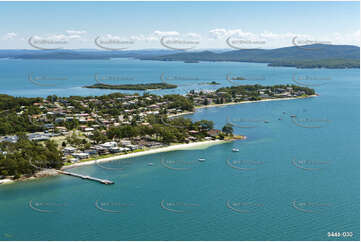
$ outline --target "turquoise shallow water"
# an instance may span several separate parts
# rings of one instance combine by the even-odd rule
[[[58,70],[58,76],[68,72],[70,76],[78,77],[79,83],[63,83],[52,89],[52,93],[67,94],[84,83],[86,69],[97,68],[104,73],[119,70],[129,70],[124,74],[138,73],[137,78],[153,82],[165,70],[171,75],[198,76],[205,79],[211,77],[220,78],[229,72],[256,77],[264,76],[263,80],[244,82],[264,84],[292,83],[292,75],[299,75],[329,78],[325,84],[315,87],[319,97],[297,100],[289,100],[243,104],[198,110],[195,114],[187,116],[195,120],[212,119],[218,129],[230,120],[235,126],[235,133],[247,135],[248,139],[197,150],[174,151],[101,164],[109,170],[95,165],[71,169],[75,172],[113,180],[115,185],[107,186],[70,177],[60,176],[2,186],[0,188],[0,240],[334,240],[359,240],[360,217],[359,157],[360,89],[359,70],[299,70],[292,68],[270,68],[263,64],[237,63],[206,63],[192,64],[160,62],[144,62],[129,60],[101,61],[75,61],[71,64],[64,61],[1,61],[0,68],[1,93],[26,96],[48,95],[45,87],[35,86],[22,77],[31,69]],[[353,238],[328,238],[327,232],[353,232]],[[73,93],[87,95],[100,93],[99,91],[81,89]],[[198,157],[206,157],[206,162],[198,162]],[[289,114],[296,114],[298,119],[292,119]],[[238,148],[240,152],[232,152],[232,148]],[[223,85],[230,84],[223,78]]]

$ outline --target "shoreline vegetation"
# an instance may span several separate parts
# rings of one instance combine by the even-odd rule
[[[293,67],[302,69],[306,68],[310,69],[319,68],[335,69],[360,68],[360,50],[359,46],[345,45],[315,44],[298,46],[295,44],[295,46],[272,49],[244,49],[221,52],[216,52],[207,50],[196,52],[191,52],[175,53],[162,55],[137,57],[141,60],[166,61],[185,61],[230,62],[264,63],[272,67]]]
[[[203,148],[234,141],[238,139],[246,139],[246,136],[237,136],[233,138],[228,140],[217,140],[203,141],[185,144],[173,144],[165,147],[150,149],[124,154],[113,155],[109,157],[103,158],[93,158],[89,160],[69,165],[66,165],[61,168],[63,170],[86,165],[91,165],[97,163],[104,163],[115,160],[132,158],[135,157],[153,154],[172,151],[181,150],[197,149],[197,148],[201,149]]]
[[[164,89],[172,89],[177,88],[177,85],[165,83],[156,83],[136,84],[131,84],[115,85],[99,83],[97,83],[95,84],[82,87],[85,88],[91,88],[102,89],[121,90],[145,90]]]
[[[172,144],[165,147],[149,149],[131,152],[132,153],[118,154],[112,155],[105,157],[96,157],[76,163],[72,164],[65,165],[60,168],[60,170],[65,170],[83,166],[92,165],[99,163],[104,163],[116,160],[133,158],[134,157],[142,156],[159,153],[180,150],[200,149],[207,148],[211,146],[231,142],[235,140],[242,139],[246,139],[246,136],[235,136],[230,139],[226,140],[215,140],[203,141],[185,144]],[[55,169],[45,169],[44,171],[36,172],[33,176],[19,179],[15,180],[11,179],[0,179],[0,185],[4,184],[8,184],[16,182],[26,181],[44,177],[60,175]]]
[[[299,97],[281,98],[264,99],[260,100],[252,101],[234,102],[229,103],[217,104],[203,105],[199,106],[195,106],[195,108],[196,110],[191,112],[185,112],[172,115],[167,116],[169,117],[169,118],[182,116],[185,115],[194,114],[198,108],[199,109],[208,108],[213,108],[226,106],[243,104],[254,103],[262,102],[277,101],[289,100],[302,99],[316,97],[320,96],[317,94],[315,94],[313,95]]]
[[[221,130],[213,129],[213,121],[203,120],[195,122],[179,116],[194,113],[197,109],[249,103],[306,98],[317,96],[313,89],[292,85],[261,86],[256,84],[220,88],[215,91],[191,91],[185,95],[178,94],[159,96],[152,94],[135,95],[116,93],[94,97],[82,97],[78,96],[65,98],[50,96],[45,99],[41,98],[17,98],[6,95],[0,95],[0,135],[5,135],[0,137],[0,184],[9,180],[21,180],[50,175],[55,172],[41,172],[47,170],[66,169],[84,164],[93,164],[97,160],[101,162],[193,147],[200,145],[217,144],[247,138],[243,136],[233,134],[233,124],[226,123]]]

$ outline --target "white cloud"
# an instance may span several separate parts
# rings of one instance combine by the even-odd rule
[[[176,31],[166,31],[164,32],[162,31],[157,30],[153,32],[153,34],[159,37],[168,36],[179,36],[180,34]]]
[[[351,33],[342,34],[338,32],[335,32],[329,37],[334,44],[349,44],[356,45],[360,46],[360,30],[357,30]]]
[[[227,30],[225,29],[213,29],[209,31],[210,37],[214,39],[221,39],[225,38],[227,34]]]
[[[201,35],[200,35],[196,33],[189,33],[185,34],[186,39],[187,38],[200,39],[201,39]]]
[[[69,35],[68,38],[71,39],[81,39],[81,36],[79,35]]]
[[[152,41],[156,41],[160,40],[156,37],[152,36],[149,36],[144,39],[149,42]]]
[[[101,36],[102,41],[103,40],[116,41],[122,41],[137,40],[136,36],[133,36],[129,38],[129,37],[120,36],[109,34],[105,34],[107,35]]]
[[[49,35],[45,37],[37,36],[38,35],[33,36],[33,40],[42,41],[40,40],[55,41],[68,41],[69,39],[69,37],[63,34],[60,34],[56,35]]]
[[[182,36],[186,38],[198,39],[202,38],[200,37],[202,36],[196,33],[188,33],[183,35],[176,31],[162,31],[156,30],[158,31],[155,31],[151,34],[146,35],[144,34],[134,35],[130,37],[130,39],[138,41],[154,42],[158,41],[163,37],[169,37],[169,39],[172,39],[178,37],[182,37]]]
[[[15,38],[17,35],[16,33],[12,32],[5,34],[2,38],[3,40],[7,40]]]
[[[178,39],[205,40],[197,47],[202,49],[209,48],[229,48],[226,41],[229,36],[235,41],[239,40],[262,41],[259,43],[251,43],[248,48],[276,48],[290,46],[294,46],[293,39],[297,36],[296,43],[300,45],[306,41],[318,43],[322,43],[340,45],[340,44],[351,45],[356,45],[360,46],[360,30],[356,29],[347,33],[340,31],[323,34],[319,33],[310,34],[294,32],[273,32],[268,29],[256,32],[247,31],[240,28],[229,29],[225,28],[215,28],[200,34],[193,32],[179,32],[174,30],[166,31],[157,30],[145,33],[134,33],[133,35],[111,34],[101,35],[99,40],[130,41],[134,41],[134,48],[161,48],[159,41],[162,37],[166,37],[167,40]],[[89,36],[97,33],[89,33],[84,30],[67,30],[59,34],[46,34],[37,36],[33,36],[33,41],[37,40],[52,41],[66,42],[68,47],[73,48],[81,46],[94,47],[94,39]],[[12,32],[0,35],[0,40],[9,40],[9,43],[18,40],[28,40],[28,35]],[[242,43],[247,48],[247,43]]]
[[[69,35],[80,35],[85,34],[88,32],[84,30],[66,30],[66,33]]]
[[[85,41],[86,39],[80,35],[86,33],[86,31],[79,31],[67,30],[65,34],[48,34],[41,36],[36,35],[31,38],[36,41],[50,41],[63,42],[67,42],[76,40]]]

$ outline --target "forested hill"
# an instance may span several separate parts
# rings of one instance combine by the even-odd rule
[[[303,68],[360,68],[360,47],[349,45],[337,45],[315,44],[313,45],[288,47],[273,49],[254,49],[226,50],[186,51],[163,49],[133,50],[115,51],[106,51],[89,49],[89,50],[39,50],[0,50],[0,58],[21,59],[100,59],[123,58],[132,58],[144,60],[177,61],[183,61],[187,63],[196,63],[199,61],[219,61],[242,62],[267,63],[271,66],[285,66]]]
[[[228,51],[220,53],[215,53],[210,51],[194,52],[187,52],[157,56],[141,57],[141,59],[151,60],[174,61],[221,61],[246,62],[267,63],[271,66],[292,66],[302,68],[317,68],[321,67],[330,68],[359,68],[360,64],[360,49],[358,46],[344,45],[336,45],[314,44],[316,45],[297,46],[274,49],[244,49]]]

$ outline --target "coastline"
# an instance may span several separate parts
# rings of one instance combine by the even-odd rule
[[[110,157],[98,159],[96,159],[89,161],[81,162],[69,165],[64,166],[60,169],[62,170],[69,169],[76,167],[84,166],[88,165],[92,165],[96,163],[103,163],[115,160],[131,158],[139,156],[143,156],[146,155],[159,153],[180,150],[187,150],[191,149],[204,148],[219,144],[225,143],[233,141],[234,140],[212,140],[210,141],[203,141],[185,144],[177,144],[159,148],[145,150],[143,151],[127,154],[115,155]]]
[[[315,95],[311,95],[302,97],[303,96],[299,97],[279,98],[271,98],[259,100],[253,101],[235,102],[226,103],[222,104],[215,104],[199,106],[195,107],[195,109],[199,109],[211,107],[216,107],[232,105],[241,104],[251,103],[264,102],[275,101],[286,100],[303,99],[308,98],[315,97],[319,96],[316,94]]]
[[[15,182],[15,180],[7,179],[0,179],[0,185],[7,184],[9,184]]]
[[[169,118],[181,116],[190,114],[194,114],[197,110],[198,109],[209,108],[220,107],[225,106],[242,104],[251,103],[263,102],[276,101],[286,100],[303,99],[308,98],[317,97],[320,95],[316,94],[313,94],[315,95],[311,95],[302,97],[298,97],[280,98],[271,98],[253,101],[234,102],[225,103],[223,104],[214,104],[198,106],[195,107],[195,111],[191,112],[186,112],[170,115],[168,115]]]
[[[203,141],[185,144],[178,144],[170,145],[165,147],[150,149],[142,151],[127,154],[115,155],[110,157],[81,162],[69,165],[65,165],[59,170],[65,170],[73,168],[78,167],[89,165],[93,165],[97,163],[103,163],[115,160],[124,159],[153,154],[178,150],[186,150],[206,148],[215,145],[231,142],[240,138],[236,138],[229,140],[218,140]],[[11,184],[18,182],[27,181],[36,179],[44,177],[60,175],[56,170],[52,169],[47,169],[49,170],[40,171],[32,176],[31,177],[16,179],[18,180],[6,179],[0,179],[0,185]]]
[[[142,151],[127,154],[115,155],[110,157],[81,162],[69,165],[65,165],[60,170],[64,170],[82,166],[91,165],[98,163],[102,163],[111,161],[115,160],[131,158],[141,156],[158,153],[180,150],[196,149],[202,147],[208,147],[214,145],[230,142],[236,139],[230,140],[219,140],[203,141],[185,144],[176,144],[154,149],[149,149]],[[224,106],[241,104],[250,103],[263,102],[285,100],[301,99],[306,98],[316,97],[319,95],[315,94],[315,95],[306,96],[302,97],[278,98],[257,100],[255,101],[233,102],[221,104],[215,104],[200,106],[195,107],[195,112],[185,112],[177,114],[172,115],[168,115],[169,118],[174,117],[186,115],[196,113],[197,109],[208,108],[220,107]],[[9,184],[20,181],[24,181],[54,175],[60,175],[55,172],[49,172],[49,174],[44,174],[40,175],[36,174],[30,177],[16,180],[8,179],[0,179],[0,185]],[[38,172],[42,174],[42,171]]]

